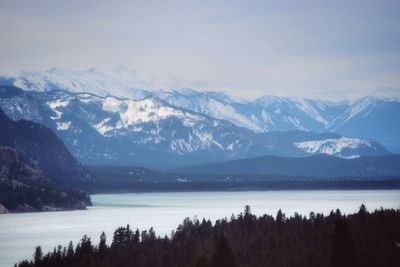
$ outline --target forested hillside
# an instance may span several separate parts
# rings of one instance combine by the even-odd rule
[[[161,267],[178,266],[213,267],[300,266],[310,267],[337,266],[400,266],[400,210],[377,210],[370,213],[363,204],[358,213],[350,215],[342,215],[338,209],[327,216],[312,213],[307,217],[296,214],[288,218],[280,210],[275,217],[268,215],[258,217],[252,214],[249,206],[246,206],[244,212],[238,215],[216,221],[214,225],[208,220],[187,219],[173,232],[171,237],[158,237],[152,228],[144,231],[134,230],[128,226],[118,228],[115,232],[110,246],[104,233],[100,236],[100,242],[97,246],[86,236],[74,247],[71,242],[67,248],[60,246],[50,253],[43,255],[41,248],[37,247],[34,254],[34,260],[20,262],[17,267],[88,266],[104,267],[123,266],[148,266]]]
[[[5,207],[1,212],[16,211],[35,211],[69,209],[81,209],[91,204],[90,197],[83,190],[93,181],[89,173],[83,168],[51,130],[40,124],[23,120],[12,122],[0,109],[0,205]]]
[[[4,146],[9,146],[26,155],[26,157],[34,161],[43,172],[47,176],[56,184],[62,186],[82,186],[84,181],[90,179],[88,172],[84,169],[68,150],[60,139],[48,128],[41,124],[25,120],[14,121],[7,117],[0,108],[0,144]]]
[[[0,208],[0,213],[4,213],[10,211],[16,211],[20,212],[27,211],[33,211],[75,209],[82,209],[91,203],[89,196],[84,192],[77,190],[62,189],[54,186],[50,180],[46,177],[44,173],[37,165],[24,155],[19,154],[15,149],[8,147],[4,147],[0,145]]]

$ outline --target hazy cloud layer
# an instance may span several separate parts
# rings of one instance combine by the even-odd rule
[[[1,69],[46,69],[54,67],[77,69],[86,69],[92,67],[109,68],[122,65],[156,76],[176,87],[188,86],[201,90],[222,89],[240,96],[251,97],[268,94],[328,98],[351,97],[368,93],[374,90],[400,90],[400,1],[394,1],[112,1],[108,0],[78,1],[44,1],[0,0],[0,47]]]

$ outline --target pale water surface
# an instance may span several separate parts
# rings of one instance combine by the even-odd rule
[[[153,226],[158,235],[169,235],[182,221],[186,217],[208,218],[214,221],[225,216],[229,218],[232,213],[237,214],[241,212],[246,204],[250,205],[253,213],[258,215],[267,214],[275,215],[279,208],[288,215],[297,212],[306,216],[312,211],[327,214],[332,210],[338,208],[344,213],[352,213],[357,211],[360,205],[364,203],[370,211],[381,207],[388,208],[400,208],[400,190],[333,190],[329,191],[317,190],[304,191],[256,191],[234,192],[204,192],[117,194],[92,195],[92,200],[94,205],[87,210],[79,211],[8,214],[0,215],[0,266],[11,266],[16,262],[26,258],[31,258],[35,245],[41,245],[45,252],[51,250],[58,244],[67,245],[71,239],[75,245],[83,235],[88,234],[96,244],[102,231],[106,232],[108,240],[112,240],[112,234],[116,227],[123,225],[130,224],[132,228],[147,229]]]

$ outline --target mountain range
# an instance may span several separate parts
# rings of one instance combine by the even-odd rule
[[[132,165],[152,167],[180,166],[185,165],[268,155],[299,157],[322,153],[345,158],[352,158],[369,155],[386,155],[391,153],[375,141],[342,136],[334,133],[317,133],[300,131],[280,132],[256,132],[244,127],[240,127],[227,120],[216,119],[205,114],[175,106],[155,95],[139,100],[107,96],[103,97],[85,93],[74,93],[62,90],[43,92],[27,91],[14,87],[2,86],[0,90],[0,106],[9,117],[15,120],[31,120],[47,126],[55,132],[79,161],[85,164],[98,165],[104,164],[119,165]]]
[[[56,132],[73,154],[84,164],[110,164],[154,166],[155,162],[164,165],[183,165],[270,155],[285,157],[303,157],[322,153],[343,158],[355,158],[363,156],[377,156],[400,152],[400,98],[395,96],[367,96],[355,100],[334,102],[307,99],[267,96],[250,101],[232,97],[220,92],[199,92],[189,89],[174,90],[145,75],[121,67],[108,71],[93,69],[82,71],[72,71],[57,69],[41,72],[22,72],[12,75],[0,75],[0,106],[11,119],[27,119],[42,123]]]
[[[64,90],[76,93],[85,92],[100,96],[113,96],[138,100],[151,96],[155,96],[166,101],[172,105],[207,115],[217,119],[226,120],[238,126],[247,128],[256,132],[299,130],[304,130],[316,132],[334,132],[345,135],[376,140],[393,152],[400,152],[400,145],[398,141],[400,136],[400,116],[392,116],[399,113],[399,107],[400,97],[399,93],[393,93],[382,96],[366,96],[350,101],[341,101],[337,102],[285,97],[265,96],[251,101],[229,96],[220,92],[199,92],[189,89],[176,90],[144,74],[121,67],[110,70],[103,70],[94,68],[84,71],[74,71],[56,68],[46,71],[23,71],[12,74],[6,74],[0,75],[0,85],[12,85],[30,91],[37,91],[41,92],[57,90]]]

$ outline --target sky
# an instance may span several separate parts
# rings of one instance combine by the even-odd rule
[[[70,0],[66,1],[54,0],[0,0],[0,70],[46,70],[54,67],[78,70],[88,69],[93,67],[109,69],[122,65],[134,70],[140,71],[157,78],[173,87],[188,87],[200,90],[221,90],[238,96],[250,98],[265,95],[274,95],[330,99],[355,97],[373,92],[400,92],[400,1],[370,0],[302,1],[206,1],[152,1]]]

